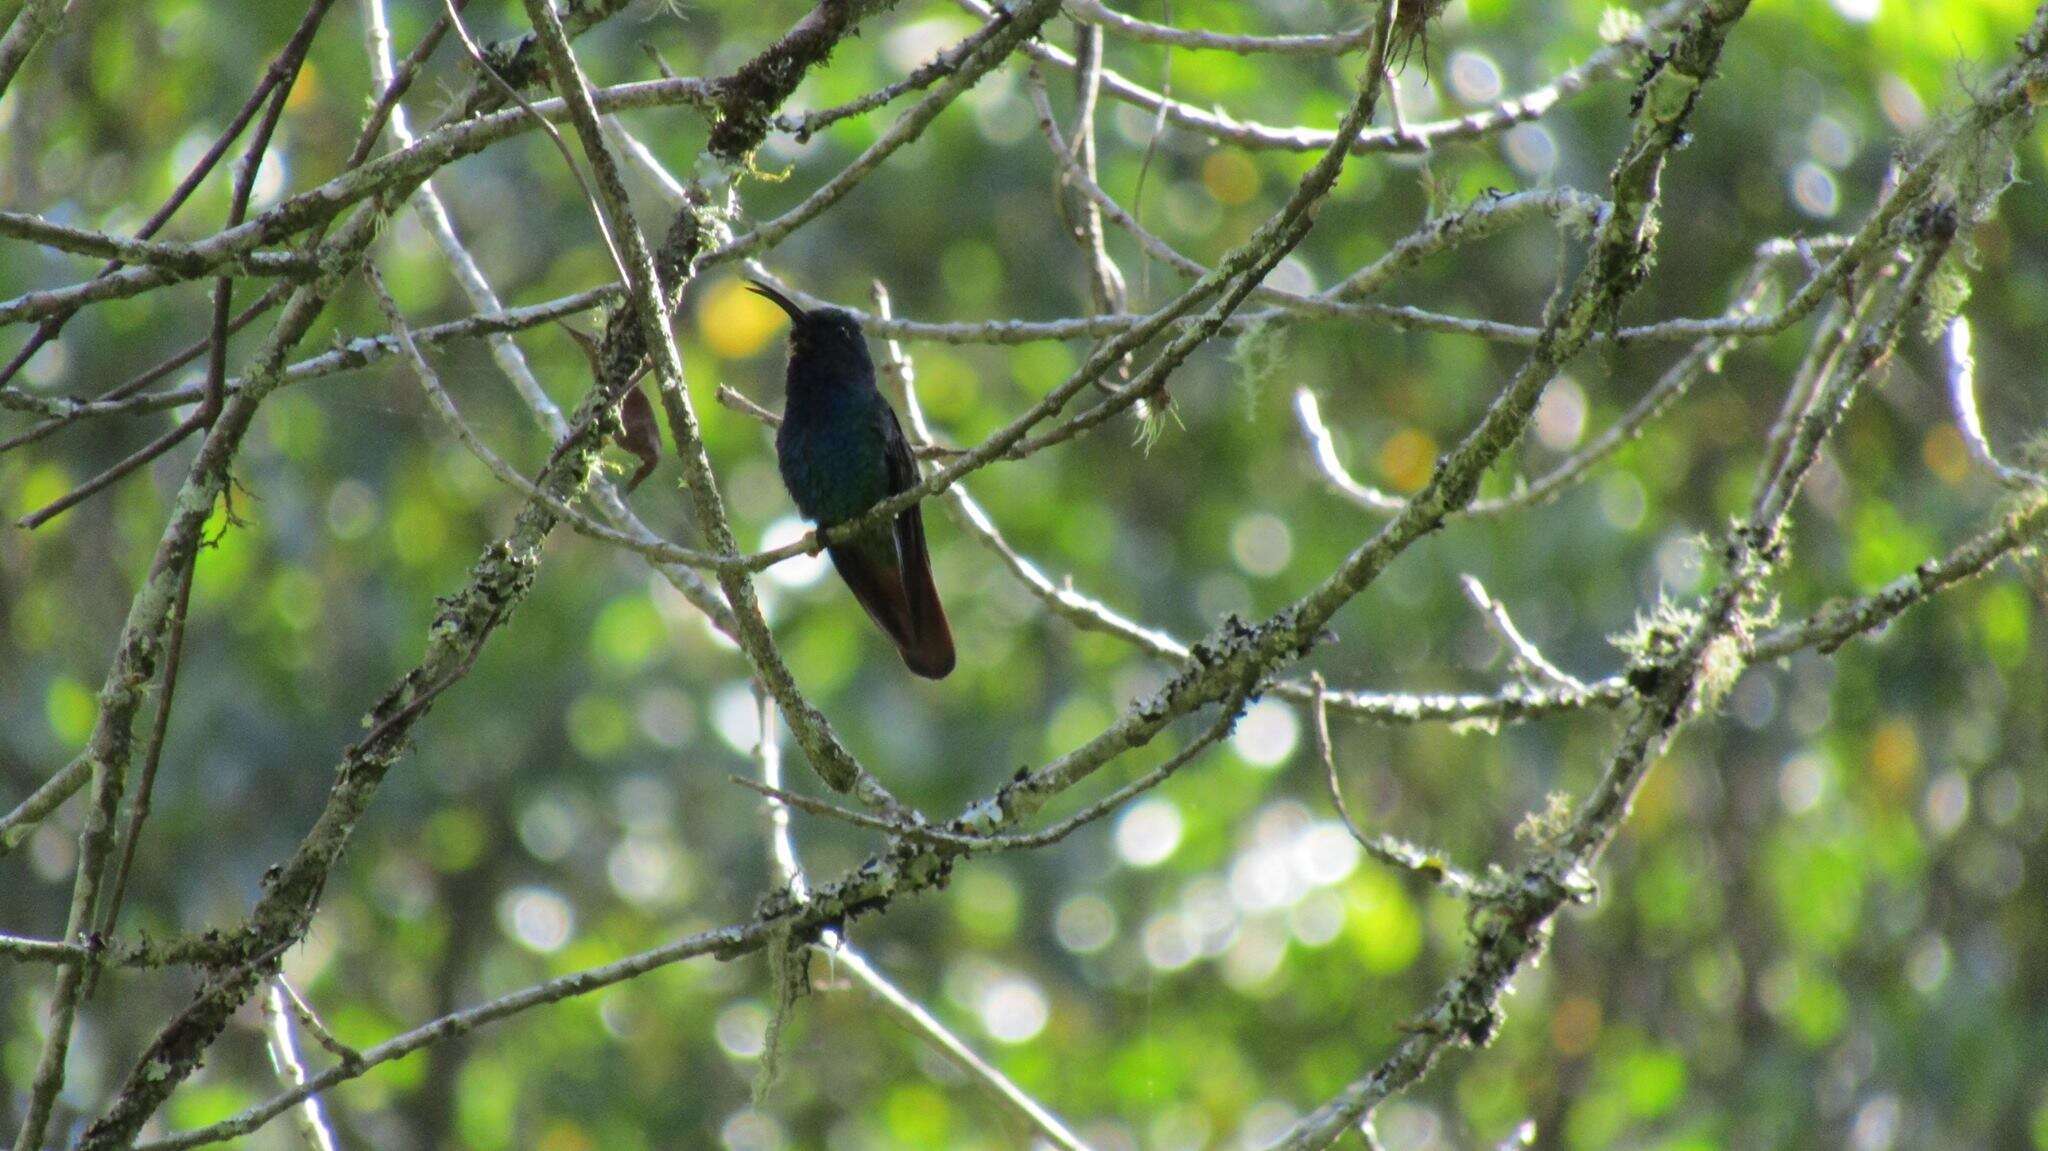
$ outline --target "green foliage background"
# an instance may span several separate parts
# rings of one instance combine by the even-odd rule
[[[1492,1050],[1454,1057],[1380,1121],[1389,1149],[1490,1147],[1528,1118],[1552,1148],[2048,1147],[2048,651],[2039,604],[2006,568],[1843,650],[1753,671],[1661,764],[1607,866],[1599,907],[1567,917]],[[946,888],[854,929],[879,964],[1102,1148],[1250,1147],[1372,1064],[1464,947],[1463,908],[1340,848],[1300,718],[1277,705],[1164,789],[1147,818],[1181,828],[1166,860],[1133,866],[1111,820],[1049,850],[972,861]],[[734,784],[753,741],[744,664],[635,558],[558,531],[534,596],[428,721],[337,873],[309,942],[286,965],[345,1040],[362,1046],[449,1009],[748,914],[773,883],[762,803]],[[168,934],[233,920],[304,829],[369,701],[415,660],[434,605],[519,503],[446,436],[396,363],[287,389],[267,404],[238,468],[242,519],[199,563],[185,676],[123,930]],[[1313,388],[1355,474],[1400,490],[1479,415],[1520,353],[1460,337],[1315,321],[1286,328],[1254,373],[1214,346],[1175,376],[1176,418],[1144,452],[1129,421],[968,483],[1008,537],[1050,573],[1149,623],[1192,638],[1230,612],[1271,612],[1326,573],[1376,522],[1326,489],[1294,423],[1293,389]],[[683,964],[390,1065],[332,1096],[349,1146],[502,1149],[1027,1147],[1031,1131],[821,961],[765,1103],[748,1102],[771,980],[761,959]],[[1698,543],[1738,510],[1807,329],[1743,347],[1639,442],[1551,507],[1457,526],[1416,547],[1346,613],[1310,664],[1341,687],[1483,691],[1508,672],[1455,580],[1475,573],[1557,663],[1590,676],[1621,665],[1609,640],[1661,593],[1682,599],[1714,577]],[[2007,55],[2031,8],[2018,0],[1759,0],[1667,173],[1661,255],[1628,320],[1717,313],[1760,240],[1851,227],[1874,202],[1892,154]],[[1053,619],[954,522],[930,515],[935,560],[963,657],[942,685],[910,679],[835,581],[762,584],[796,678],[892,789],[943,813],[1088,736],[1163,675],[1159,664]],[[83,3],[0,107],[0,202],[94,227],[131,228],[164,195],[301,15],[293,4]],[[1086,310],[1084,264],[1054,215],[1051,167],[1012,64],[768,262],[805,290],[860,304],[877,276],[916,319],[1050,318]],[[0,531],[0,803],[12,804],[81,745],[117,628],[184,464],[181,454],[38,532]],[[1786,613],[1890,580],[1989,521],[1999,498],[1950,430],[1939,347],[1916,341],[1852,415],[1797,516]],[[1336,724],[1338,763],[1361,816],[1473,865],[1514,855],[1523,816],[1595,777],[1613,734],[1597,714],[1487,732]],[[1625,124],[1626,83],[1568,100],[1532,133],[1353,161],[1289,273],[1328,285],[1440,210],[1496,189],[1603,186]],[[437,183],[507,303],[540,302],[608,275],[586,209],[550,146],[530,135],[447,170]],[[2048,418],[2039,372],[2048,318],[2047,150],[2036,132],[1998,217],[1974,234],[1973,321],[1992,439],[2014,453]],[[745,544],[791,515],[763,428],[711,399],[718,383],[778,403],[781,331],[724,270],[693,286],[678,328],[708,441]],[[1411,119],[1461,113],[1494,72],[1508,93],[1534,86],[1598,46],[1601,2],[1460,0],[1401,77]],[[1239,150],[1168,129],[1144,178],[1143,217],[1198,260],[1219,256],[1276,208],[1311,157]],[[729,70],[809,7],[639,4],[582,43],[596,80],[646,78],[645,41],[686,75]],[[950,442],[972,443],[1066,376],[1084,346],[912,346],[927,411]],[[202,331],[206,293],[191,287],[94,309],[29,369],[37,387],[90,392],[143,369]],[[1174,52],[1173,94],[1250,120],[1329,127],[1359,64]],[[357,132],[368,80],[354,10],[344,4],[322,32],[281,133],[275,194],[324,180]],[[1533,224],[1419,268],[1389,298],[1528,323],[1554,282],[1558,242]],[[86,1115],[186,989],[175,974],[115,972],[86,1012],[65,1103]],[[818,108],[878,87],[973,26],[950,5],[907,3],[845,44],[795,101]],[[0,459],[0,511],[28,512],[160,431],[157,420],[95,424]],[[49,937],[63,921],[78,816],[69,808],[0,869],[0,929]],[[894,109],[836,126],[802,148],[774,136],[741,194],[750,219],[784,210],[874,139]],[[497,449],[532,472],[548,447],[474,343],[437,356],[454,395]],[[276,1090],[254,1021],[229,1035],[167,1113],[178,1127],[215,1121]],[[1363,20],[1364,6],[1323,0],[1175,0],[1173,23],[1229,31],[1323,31]],[[467,311],[430,241],[408,214],[390,227],[380,266],[415,323]],[[0,1117],[12,1117],[33,1068],[46,971],[0,966]],[[1582,357],[1569,374],[1594,435],[1680,351],[1647,345]],[[1133,204],[1151,118],[1109,101],[1101,119],[1104,186]],[[0,246],[0,296],[81,277],[88,262]],[[867,834],[799,816],[806,865],[825,876],[866,857]],[[565,407],[589,379],[574,345],[548,329],[520,340]],[[688,169],[706,124],[681,108],[627,118],[667,161]],[[1138,302],[1158,303],[1181,282],[1110,232]],[[633,501],[653,524],[687,534],[672,462]],[[464,81],[446,47],[411,104],[421,120]],[[985,1031],[1002,1005],[1041,1002],[1044,1027],[1013,1043]],[[356,286],[318,330],[376,331],[376,304]],[[1111,66],[1156,85],[1164,51],[1110,40]],[[168,234],[204,236],[226,210],[216,179]],[[1532,475],[1573,447],[1569,420],[1514,461]],[[517,4],[474,3],[468,19],[489,37],[521,29]],[[392,13],[403,52],[433,12],[410,1]],[[285,1122],[246,1143],[289,1145]]]

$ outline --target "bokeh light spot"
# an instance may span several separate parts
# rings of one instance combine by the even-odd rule
[[[499,926],[508,936],[531,950],[545,954],[557,951],[568,942],[574,926],[573,909],[563,897],[551,890],[535,886],[514,888],[501,898],[498,909]]]
[[[733,360],[746,358],[760,352],[774,334],[789,321],[776,305],[746,289],[745,283],[735,277],[717,281],[701,298],[697,308],[697,330],[705,347],[722,359]]]
[[[1592,1050],[1600,1035],[1603,1011],[1599,1002],[1588,997],[1575,995],[1566,998],[1558,1006],[1552,1017],[1550,1030],[1553,1046],[1560,1055],[1570,1058],[1581,1056]]]
[[[764,1052],[768,1013],[762,1004],[752,1000],[746,1000],[731,1005],[718,1015],[714,1025],[715,1035],[720,1047],[730,1056],[739,1059],[756,1059]]]
[[[1202,162],[1202,183],[1219,202],[1231,206],[1238,206],[1248,203],[1256,196],[1259,189],[1259,175],[1254,162],[1241,151],[1228,148],[1219,148],[1209,153]]]
[[[1950,424],[1944,423],[1936,426],[1927,433],[1922,444],[1922,460],[1930,472],[1943,483],[1952,486],[1962,483],[1968,476],[1971,464],[1968,449],[1960,433]]]
[[[814,585],[825,575],[829,561],[822,552],[814,555],[800,554],[781,561],[767,569],[768,579],[782,586],[796,588]],[[774,521],[763,532],[761,547],[764,551],[779,548],[802,539],[810,530],[810,525],[799,517],[789,516]]]
[[[1449,61],[1448,78],[1451,89],[1458,98],[1468,103],[1491,103],[1501,96],[1504,86],[1502,74],[1497,64],[1485,54],[1471,50],[1460,50],[1453,53]]]
[[[1534,416],[1536,437],[1543,446],[1555,452],[1567,452],[1577,445],[1584,434],[1588,413],[1588,402],[1583,388],[1569,377],[1559,377],[1551,382],[1544,391]]]
[[[1545,177],[1555,170],[1559,159],[1559,150],[1555,138],[1549,129],[1538,123],[1524,123],[1508,131],[1502,139],[1503,148],[1510,162],[1524,175],[1535,178]]]
[[[1273,768],[1286,761],[1296,748],[1299,736],[1299,721],[1291,706],[1276,700],[1264,699],[1248,708],[1232,738],[1232,749],[1249,765],[1260,768]]]
[[[1413,491],[1420,489],[1428,480],[1436,462],[1437,445],[1433,438],[1419,430],[1410,428],[1398,431],[1384,442],[1376,457],[1377,467],[1386,480],[1400,491]]]
[[[1171,800],[1161,797],[1151,797],[1132,805],[1117,821],[1114,833],[1115,847],[1121,859],[1132,867],[1145,868],[1156,866],[1170,857],[1179,844],[1182,836],[1182,820],[1178,809]]]
[[[1007,1044],[1019,1044],[1036,1037],[1049,1021],[1049,1003],[1040,988],[1030,980],[1010,975],[994,982],[983,993],[979,1013],[984,1028],[992,1038]]]
[[[742,681],[728,684],[718,691],[712,705],[713,724],[728,747],[737,752],[750,755],[760,740],[760,722],[759,709],[750,685]]]
[[[1055,933],[1063,948],[1075,954],[1093,954],[1108,946],[1117,933],[1117,918],[1113,908],[1101,897],[1090,894],[1080,894],[1067,899],[1060,905],[1055,917]]]
[[[1242,518],[1234,525],[1231,538],[1232,554],[1239,567],[1248,574],[1258,577],[1270,577],[1278,574],[1286,568],[1292,556],[1292,532],[1284,521],[1268,513],[1260,512]]]
[[[1839,208],[1839,193],[1835,179],[1826,169],[1811,161],[1802,161],[1793,171],[1790,182],[1791,195],[1796,205],[1804,214],[1817,219],[1833,218]]]
[[[732,1114],[721,1127],[721,1140],[727,1151],[780,1151],[785,1146],[786,1138],[780,1123],[771,1116],[752,1109],[745,1109]]]

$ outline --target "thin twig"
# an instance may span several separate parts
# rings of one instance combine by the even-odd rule
[[[935,1047],[951,1056],[1055,1145],[1068,1151],[1089,1151],[1065,1123],[975,1051],[925,1007],[906,994],[838,930],[821,931],[817,945],[872,992],[886,1006]],[[754,685],[759,732],[754,755],[761,772],[760,791],[769,798],[771,854],[776,867],[794,899],[808,903],[809,889],[797,851],[782,790],[782,761],[776,729],[778,714],[774,699],[757,681]]]
[[[431,180],[424,181],[411,201],[448,261],[462,290],[480,314],[504,312],[497,294],[462,241]],[[538,380],[508,328],[486,335],[494,359],[521,401],[552,440],[560,441],[570,430],[560,410]],[[650,561],[663,578],[703,613],[713,628],[729,637],[736,626],[724,601],[697,572],[681,564],[650,557]],[[628,540],[646,544],[660,539],[633,512],[607,476],[595,474],[587,489],[605,519]],[[387,88],[393,81],[389,33],[381,0],[363,0],[368,48],[373,79]],[[388,115],[391,134],[402,147],[415,142],[403,105],[394,101]],[[443,338],[432,328],[413,333],[416,342]],[[579,514],[568,519],[580,531],[588,521]]]
[[[539,114],[530,102],[499,74],[463,24],[455,0],[443,0],[445,14],[461,43],[480,72],[501,95],[527,113],[551,142],[578,186],[598,225],[599,235],[622,284],[626,278],[625,267],[603,209],[582,170],[575,160],[560,132],[551,121]]]
[[[150,240],[139,231],[133,238],[66,225],[29,213],[0,210],[0,235],[65,252],[112,258],[114,266],[129,264],[159,265],[194,274],[203,274],[215,266],[189,244]],[[238,256],[233,275],[303,278],[318,272],[317,264],[303,253],[265,250],[256,250]]]
[[[817,132],[842,120],[859,116],[883,106],[908,93],[921,90],[954,73],[1012,18],[1007,10],[998,8],[975,32],[912,71],[902,79],[845,104],[800,114],[776,114],[769,121],[777,130],[791,134],[798,143],[806,142]]]
[[[222,276],[216,279],[208,370],[200,407],[175,427],[52,503],[17,520],[24,529],[35,529],[148,464],[202,428],[210,427],[222,410],[228,328],[232,305],[233,276]],[[232,229],[244,222],[258,173],[315,33],[335,0],[313,0],[295,35],[271,70],[278,78],[236,169],[226,228]]]
[[[280,979],[272,979],[270,988],[261,1001],[266,1023],[266,1044],[278,1076],[290,1087],[301,1087],[308,1081],[308,1074],[300,1058],[292,1028],[292,1017]],[[310,1096],[296,1110],[302,1135],[312,1151],[335,1151],[337,1144],[318,1096]]]
[[[668,325],[669,306],[663,300],[694,273],[694,258],[665,280],[640,229],[609,146],[589,84],[549,0],[524,0],[526,11],[548,55],[555,84],[562,95],[592,171],[607,226],[624,261],[629,306],[620,331],[634,331],[636,353],[622,358],[622,373],[635,375],[643,356],[650,361],[700,529],[715,552],[733,555],[738,549],[683,381],[683,364]],[[840,742],[824,715],[802,695],[777,651],[748,575],[740,570],[720,570],[718,581],[737,623],[739,642],[800,740],[812,768],[834,789],[852,793],[871,808],[895,814],[906,809]],[[694,207],[679,213],[677,226],[697,235]],[[1055,0],[1033,0],[1042,10],[1038,23],[1050,15]],[[631,379],[600,381],[622,392]],[[1024,16],[1016,27],[1034,29],[1038,25]]]
[[[58,28],[75,0],[27,0],[0,41],[0,95],[5,93],[30,54],[43,38]]]
[[[852,810],[740,776],[730,776],[731,781],[783,805],[907,839],[952,848],[966,854],[1039,848],[1058,843],[1076,831],[1124,807],[1131,800],[1157,787],[1221,740],[1229,736],[1242,715],[1249,694],[1240,690],[1226,699],[1217,720],[1190,743],[1156,767],[1064,819],[1035,832],[998,834],[959,830],[952,827],[910,823]]]
[[[1453,866],[1435,854],[1386,834],[1368,835],[1353,816],[1344,797],[1339,779],[1328,721],[1328,694],[1320,673],[1312,673],[1309,680],[1313,693],[1310,709],[1312,743],[1333,808],[1349,834],[1368,856],[1382,863],[1421,877],[1455,894],[1468,898],[1484,893],[1485,888],[1469,874]]]
[[[302,51],[297,44],[302,38],[309,39],[318,22],[310,19],[303,21],[243,104],[162,203],[137,231],[135,239],[146,241],[167,224],[207,177],[260,109],[283,78],[282,63]],[[46,319],[0,371],[0,385],[6,385],[39,350],[58,335],[73,312],[64,312]],[[123,261],[115,259],[99,270],[98,276],[105,276],[119,270]]]
[[[574,530],[598,540],[637,550],[659,547],[663,541],[647,541],[601,523],[544,490],[513,467],[488,446],[462,416],[414,340],[410,327],[373,265],[365,267],[365,277],[423,395],[454,437],[501,482],[527,499],[538,502]]]
[[[1370,27],[1361,27],[1338,33],[1298,35],[1239,35],[1183,29],[1146,21],[1109,9],[1098,0],[1068,0],[1068,10],[1075,18],[1138,42],[1249,55],[1338,56],[1361,50],[1369,44]]]
[[[2006,464],[1998,458],[1985,433],[1976,396],[1976,359],[1973,348],[1972,330],[1967,317],[1958,314],[1950,323],[1946,341],[1951,402],[1958,430],[1971,455],[2003,485],[2014,490],[2027,491],[2048,488],[2048,477]]]
[[[1407,125],[1404,130],[1383,129],[1360,134],[1349,146],[1359,154],[1380,151],[1423,151],[1450,140],[1482,138],[1540,118],[1562,102],[1599,82],[1626,72],[1624,65],[1704,6],[1705,0],[1675,0],[1648,16],[1630,35],[1593,51],[1582,63],[1534,89],[1504,98],[1488,107],[1452,120]],[[1174,125],[1223,142],[1249,148],[1312,152],[1328,148],[1335,138],[1330,130],[1266,125],[1184,103],[1135,82],[1114,70],[1104,69],[1103,80],[1105,94],[1148,112],[1163,113]],[[1022,46],[1031,59],[1070,71],[1078,66],[1072,55],[1040,40]],[[985,19],[992,9],[987,0],[955,0],[962,9]]]
[[[148,742],[123,836],[122,852],[114,874],[112,892],[101,915],[98,930],[104,937],[114,933],[144,824],[150,812],[154,788],[175,695],[189,615],[190,599],[199,552],[195,550],[185,569],[172,610],[166,644],[165,664]]]
[[[1553,686],[1568,692],[1584,692],[1587,684],[1558,668],[1532,643],[1518,629],[1503,604],[1491,597],[1481,582],[1471,574],[1460,574],[1460,584],[1465,595],[1510,653],[1511,660],[1527,673],[1548,681]]]
[[[317,1013],[284,975],[280,974],[273,979],[273,984],[284,992],[293,1015],[321,1046],[345,1065],[360,1064],[362,1060],[360,1052],[340,1041],[320,1019]]]

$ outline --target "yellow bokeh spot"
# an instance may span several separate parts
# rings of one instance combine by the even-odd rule
[[[561,1120],[552,1124],[545,1130],[536,1144],[538,1151],[593,1151],[595,1143],[591,1136],[573,1122]]]
[[[1915,728],[1905,719],[1895,718],[1881,723],[1872,734],[1869,757],[1872,780],[1890,797],[1896,799],[1904,796],[1918,779],[1922,760],[1920,743]]]
[[[1377,456],[1378,469],[1388,482],[1400,490],[1412,492],[1421,488],[1428,480],[1435,464],[1437,444],[1428,434],[1415,429],[1403,429],[1388,439],[1381,447]]]
[[[1573,996],[1560,1003],[1552,1017],[1551,1034],[1553,1045],[1559,1054],[1568,1058],[1581,1056],[1592,1050],[1599,1038],[1603,1020],[1603,1012],[1599,1001],[1583,996]]]
[[[738,279],[727,279],[713,286],[701,299],[697,309],[697,327],[704,345],[719,358],[729,360],[743,359],[758,353],[776,332],[788,323],[788,319],[773,303],[751,292]]]
[[[1203,183],[1212,196],[1223,204],[1237,206],[1247,203],[1257,194],[1259,187],[1259,174],[1252,160],[1239,150],[1220,149],[1210,153],[1203,161],[1202,170]]]
[[[1680,774],[1673,766],[1661,763],[1652,767],[1639,791],[1632,808],[1630,826],[1640,838],[1654,838],[1665,827],[1676,812],[1681,798],[1679,780]]]
[[[1944,423],[1933,428],[1924,439],[1921,452],[1924,463],[1930,472],[1944,483],[1952,486],[1961,483],[1967,476],[1969,469],[1969,453],[1961,435],[1950,425]]]
[[[310,59],[302,64],[295,83],[287,96],[285,108],[287,112],[299,112],[319,94],[319,78],[317,68]]]

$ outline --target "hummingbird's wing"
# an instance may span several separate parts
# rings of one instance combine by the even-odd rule
[[[827,549],[836,569],[869,616],[894,642],[909,669],[919,676],[936,679],[947,676],[956,664],[950,629],[932,577],[920,507],[913,506],[890,522]],[[902,493],[916,484],[918,476],[914,455],[892,410],[882,401],[874,418],[883,446],[888,496]]]
[[[913,672],[929,678],[943,678],[954,668],[956,657],[949,625],[932,575],[920,505],[914,505],[896,517],[893,527],[902,583],[909,612],[908,643],[901,644],[904,658]],[[894,411],[884,399],[880,409],[889,473],[889,489],[892,495],[909,490],[920,480],[915,457]]]

